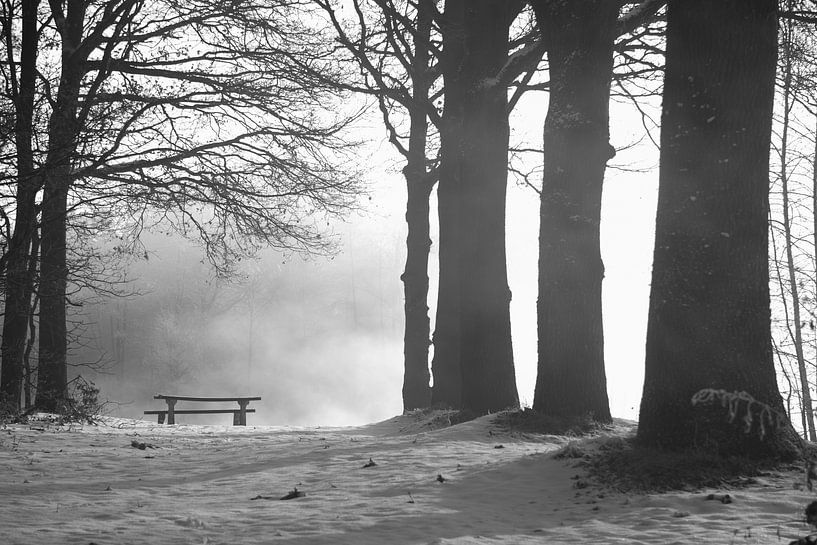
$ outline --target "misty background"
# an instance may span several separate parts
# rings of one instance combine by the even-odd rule
[[[366,142],[359,155],[369,191],[344,221],[330,220],[320,227],[337,245],[333,255],[310,256],[265,249],[254,259],[235,264],[236,276],[220,279],[206,260],[201,248],[177,235],[145,230],[140,237],[145,249],[126,267],[125,297],[92,298],[74,309],[79,335],[68,349],[72,371],[97,384],[111,414],[141,419],[144,409],[164,407],[164,402],[152,399],[155,393],[209,396],[259,395],[264,399],[250,405],[258,411],[249,417],[249,425],[352,425],[382,420],[402,412],[403,344],[403,288],[400,279],[405,259],[405,188],[401,164],[374,118],[358,130]],[[602,248],[606,271],[604,287],[605,352],[612,415],[636,420],[641,392],[657,186],[657,149],[647,140],[641,118],[630,103],[611,103],[611,140],[619,150],[605,181],[602,224]],[[510,176],[507,207],[507,246],[515,365],[521,404],[531,406],[536,375],[536,312],[539,197],[535,190]],[[547,106],[546,94],[526,95],[512,115],[513,139],[541,147],[541,131]],[[437,285],[436,200],[433,193],[429,305],[433,331]],[[231,415],[182,415],[182,423],[229,423]],[[541,184],[539,157],[523,160],[531,181]]]

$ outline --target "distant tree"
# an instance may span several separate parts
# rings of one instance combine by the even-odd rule
[[[791,454],[796,437],[787,420],[769,425],[767,413],[756,412],[764,406],[782,415],[783,407],[776,381],[771,349],[768,257],[769,155],[777,45],[777,6],[775,0],[731,0],[717,3],[703,0],[669,0],[668,7],[665,80],[662,118],[659,193],[647,339],[645,380],[639,420],[638,438],[641,443],[670,449],[705,448],[722,453],[738,453],[751,456]],[[729,421],[729,409],[719,403],[693,407],[691,400],[696,393],[715,389],[750,397],[757,402],[742,406],[741,425]]]
[[[406,215],[407,232],[405,269],[403,274],[405,326],[404,333],[404,379],[402,392],[404,410],[428,407],[431,402],[429,362],[430,324],[428,310],[430,231],[430,195],[437,181],[436,161],[430,157],[437,146],[433,127],[438,124],[439,115],[433,103],[440,93],[436,82],[440,79],[434,51],[438,46],[438,33],[434,20],[437,13],[437,0],[427,0],[396,2],[389,0],[353,1],[354,16],[345,24],[336,12],[336,3],[329,0],[314,0],[326,13],[337,38],[362,76],[354,79],[347,77],[335,82],[337,86],[375,97],[391,144],[406,160],[403,171],[407,192]],[[401,120],[408,118],[408,130],[402,129]]]

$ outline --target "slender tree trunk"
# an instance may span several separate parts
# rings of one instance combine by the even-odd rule
[[[814,131],[815,144],[812,163],[812,201],[813,241],[814,271],[815,293],[817,293],[817,122]],[[812,325],[811,329],[814,334],[813,344],[814,354],[814,366],[817,367],[817,333],[814,333],[814,326],[815,314],[814,307],[812,307]],[[813,411],[811,414],[813,420]]]
[[[404,283],[405,301],[404,364],[403,402],[404,410],[428,407],[431,403],[429,358],[430,321],[428,311],[428,296],[429,286],[428,269],[429,253],[431,245],[429,216],[430,212],[429,198],[435,180],[427,174],[426,148],[428,125],[424,108],[421,104],[428,101],[429,85],[428,67],[433,5],[430,0],[421,0],[417,5],[417,23],[412,74],[414,105],[410,113],[409,155],[407,164],[403,170],[407,188],[407,200],[406,219],[408,230],[406,245],[407,251],[405,269],[401,279]]]
[[[768,253],[769,155],[777,46],[777,6],[775,0],[669,0],[656,235],[647,337],[645,379],[637,438],[644,444],[674,449],[703,448],[724,454],[793,456],[798,439],[787,420],[779,423],[762,416],[760,404],[739,403],[740,420],[730,422],[728,411],[719,403],[693,407],[691,400],[702,388],[747,393],[783,417],[784,407],[777,387],[771,344]]]
[[[609,143],[609,103],[615,29],[618,12],[616,4],[605,0],[578,0],[566,3],[547,0],[539,0],[533,3],[542,32],[547,36],[550,73],[549,105],[544,130],[544,176],[540,211],[538,329],[539,354],[534,409],[542,413],[567,416],[591,416],[600,421],[611,421],[604,364],[602,313],[602,283],[604,272],[600,249],[601,196],[606,163],[615,152]]]
[[[788,301],[786,294],[786,283],[783,277],[781,266],[782,261],[779,256],[777,250],[777,244],[774,227],[770,219],[770,247],[772,252],[771,259],[774,269],[775,282],[780,291],[780,300],[784,314],[783,318],[790,338],[795,337],[790,316]],[[799,406],[804,439],[808,439],[808,427],[802,388],[802,383],[800,383],[796,390],[798,405]],[[784,362],[789,360],[789,354],[784,358],[781,350],[774,342],[773,338],[773,351],[777,354],[781,369],[788,383],[790,392],[793,386],[789,378],[789,375],[784,366]],[[791,411],[787,410],[788,417],[791,419]]]
[[[404,172],[408,189],[406,220],[410,226],[407,238],[407,254],[405,270],[401,277],[404,283],[405,297],[405,320],[404,345],[405,367],[403,390],[403,400],[404,410],[409,410],[431,406],[431,392],[429,367],[430,323],[427,300],[429,287],[428,268],[429,253],[431,244],[429,218],[430,210],[429,201],[431,184],[428,183],[424,165],[422,173],[410,171],[408,165]]]
[[[783,76],[783,118],[780,151],[780,174],[782,194],[783,229],[789,290],[792,299],[793,339],[800,383],[802,394],[802,410],[806,422],[809,441],[816,441],[815,428],[810,386],[806,366],[802,333],[801,306],[793,253],[793,242],[791,229],[789,184],[788,169],[788,138],[791,108],[791,94],[792,66],[790,46],[790,24],[785,24],[783,28],[785,33],[783,51],[784,57]]]
[[[446,93],[441,136],[442,155],[438,193],[440,221],[440,287],[434,343],[434,402],[483,413],[518,405],[510,330],[510,292],[507,280],[505,242],[505,205],[507,178],[508,119],[506,88],[496,84],[495,77],[506,62],[508,47],[508,28],[518,9],[515,3],[502,0],[448,0],[445,7],[442,68]]]
[[[773,338],[773,349],[777,362],[787,384],[787,394],[785,400],[785,404],[786,414],[791,422],[793,416],[792,401],[796,396],[799,407],[802,407],[799,392],[792,381],[791,376],[786,368],[784,359]],[[802,419],[802,424],[804,431],[806,428],[806,424],[804,419]],[[808,439],[804,433],[804,439]],[[801,410],[801,417],[803,416]]]
[[[36,197],[41,181],[35,167],[33,149],[33,118],[37,68],[36,64],[38,43],[37,15],[39,0],[21,3],[21,43],[19,65],[20,69],[19,84],[14,100],[15,114],[15,140],[17,159],[16,211],[14,229],[8,250],[5,288],[4,314],[0,352],[2,371],[0,375],[0,393],[14,406],[19,408],[25,371],[23,361],[31,302],[31,281],[28,267],[32,234],[36,227]],[[9,56],[13,50],[11,43],[7,43]],[[12,37],[8,33],[7,42]]]

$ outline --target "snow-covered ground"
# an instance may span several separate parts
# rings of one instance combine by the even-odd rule
[[[553,453],[568,443],[568,438],[511,432],[497,425],[491,416],[448,427],[440,414],[399,416],[384,422],[356,428],[231,427],[186,425],[162,426],[145,421],[105,418],[99,426],[56,426],[40,423],[0,427],[0,544],[322,544],[492,544],[764,544],[785,543],[809,533],[802,510],[816,495],[800,488],[804,476],[798,472],[772,472],[746,488],[640,495],[609,491],[585,477],[573,458],[554,459]],[[605,434],[623,436],[634,432],[634,423],[620,421]],[[606,440],[604,436],[578,440],[589,451]],[[709,492],[729,493],[732,503],[706,500]],[[305,495],[289,500],[279,499],[296,489]]]

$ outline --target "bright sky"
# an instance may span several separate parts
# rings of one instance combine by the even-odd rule
[[[613,416],[633,419],[637,418],[642,388],[649,289],[653,246],[655,210],[657,195],[657,169],[636,173],[608,168],[605,180],[602,209],[602,255],[605,266],[605,280],[603,286],[605,353],[609,397]],[[511,183],[509,188],[507,237],[509,280],[513,294],[512,309],[512,322],[516,369],[520,400],[526,404],[532,403],[536,374],[536,325],[538,218],[538,196],[530,189]],[[613,103],[611,107],[611,142],[620,149],[640,140],[644,130],[632,107]],[[642,144],[621,152],[611,161],[613,165],[642,168],[657,165],[657,151],[652,144]],[[517,118],[527,120],[526,130],[537,135],[541,133],[546,107],[546,97],[539,95],[520,105],[523,109]]]
[[[644,355],[658,175],[656,166],[658,162],[658,150],[645,138],[646,142],[620,152],[610,164],[646,170],[642,172],[628,172],[612,168],[607,170],[603,198],[602,225],[602,251],[606,272],[603,287],[606,367],[611,411],[617,417],[636,419],[643,385]],[[536,316],[539,207],[538,196],[531,188],[520,186],[512,180],[509,184],[507,208],[507,241],[509,281],[512,292],[512,327],[516,369],[520,401],[525,405],[532,405],[536,374],[537,347]],[[547,106],[547,96],[538,93],[522,100],[511,121],[518,137],[524,134],[541,146],[541,133]],[[641,140],[644,133],[639,117],[631,105],[613,103],[611,107],[611,141],[619,150]],[[375,213],[387,215],[393,225],[404,224],[405,191],[402,176],[397,172],[390,175],[391,183],[375,185]],[[436,296],[436,235],[433,235],[430,304],[433,322]],[[389,156],[388,144],[383,144],[375,157]],[[432,205],[432,221],[436,224],[436,201]]]

